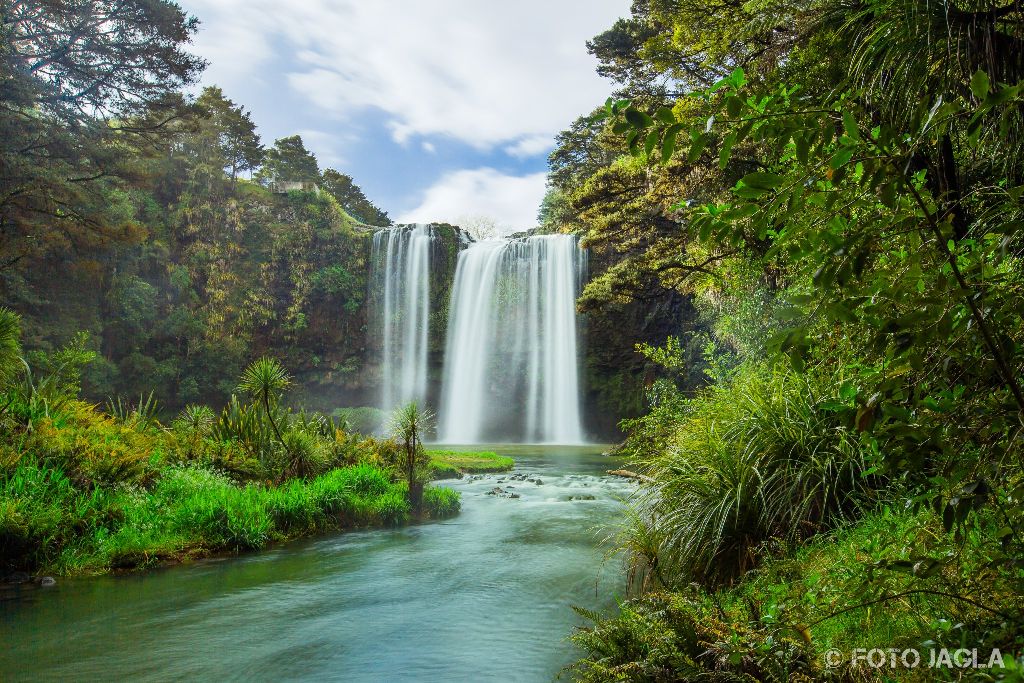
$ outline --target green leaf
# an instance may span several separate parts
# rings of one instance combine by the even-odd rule
[[[859,142],[861,140],[858,127],[854,115],[849,111],[843,111],[843,123],[844,129],[847,135],[854,140]]]
[[[746,84],[747,81],[745,77],[745,73],[742,67],[738,67],[729,75],[729,81],[734,87],[739,88]]]
[[[677,123],[669,127],[666,131],[662,142],[661,153],[661,161],[663,164],[668,162],[675,150],[678,135],[682,128],[682,124]]]
[[[811,140],[808,134],[796,136],[794,139],[796,150],[796,155],[799,162],[803,164],[807,164],[809,157],[809,152]]]
[[[635,128],[640,129],[648,127],[652,125],[654,121],[650,116],[634,108],[631,107],[625,111],[625,119]]]
[[[656,119],[662,122],[670,125],[676,122],[675,116],[671,108],[662,106],[658,109],[655,114]]]
[[[640,139],[640,130],[632,130],[627,136],[627,145],[631,154],[637,154],[639,150],[638,149]]]
[[[895,207],[896,194],[897,190],[895,182],[889,182],[881,186],[880,193],[882,203],[887,207],[891,209]]]
[[[782,185],[784,181],[784,177],[776,174],[765,172],[754,172],[744,176],[740,181],[744,186],[757,190],[770,191]]]
[[[649,157],[657,144],[658,144],[659,132],[656,128],[649,132],[646,138],[644,147],[645,151],[645,155]]]
[[[739,97],[732,95],[726,99],[726,110],[729,116],[734,118],[738,116],[742,110],[743,102]]]
[[[989,93],[990,89],[990,83],[989,78],[986,72],[982,70],[978,70],[971,79],[970,86],[972,92],[977,100],[984,101]]]
[[[696,161],[700,156],[707,144],[709,139],[708,135],[702,134],[698,134],[693,140],[688,155],[688,161],[692,163]]]
[[[726,137],[723,141],[719,156],[719,164],[721,169],[725,169],[728,163],[731,153],[731,151],[736,141],[736,133],[734,132],[726,136]]]
[[[854,154],[856,148],[852,146],[844,146],[839,149],[832,157],[829,162],[830,169],[837,170],[850,162]]]

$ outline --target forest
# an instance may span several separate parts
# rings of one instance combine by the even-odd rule
[[[548,160],[547,189],[530,236],[571,235],[590,261],[574,305],[580,331],[580,404],[591,440],[618,442],[568,474],[528,449],[434,448],[434,408],[445,389],[451,287],[475,241],[457,226],[431,223],[422,400],[382,407],[373,402],[386,372],[375,330],[374,235],[397,227],[345,172],[322,167],[298,134],[264,144],[251,113],[215,86],[197,87],[205,64],[188,50],[198,20],[166,0],[29,3],[1,1],[4,31],[0,122],[0,578],[15,583],[150,568],[264,549],[332,531],[414,524],[416,534],[474,519],[479,504],[523,504],[547,485],[567,504],[601,503],[604,565],[618,583],[575,597],[562,634],[574,647],[548,675],[592,681],[1024,681],[1024,9],[1017,0],[634,0],[629,14],[586,43],[611,94],[560,132]],[[502,392],[509,369],[494,359],[485,391]],[[591,532],[587,521],[569,517],[563,547]],[[528,555],[543,532],[514,526]]]
[[[665,372],[650,388],[648,413],[626,423],[625,452],[642,481],[620,541],[637,594],[612,617],[586,612],[594,623],[574,637],[587,653],[574,670],[581,680],[859,680],[886,676],[911,680],[1017,680],[1020,675],[1022,568],[1022,270],[1022,12],[1015,2],[744,2],[634,1],[633,13],[587,44],[617,89],[604,106],[579,118],[558,138],[542,220],[582,232],[590,249],[611,254],[615,264],[586,285],[580,309],[599,311],[672,290],[690,296],[704,329],[637,349]],[[968,648],[986,655],[957,671],[859,666],[851,651],[890,648]],[[696,389],[690,378],[694,357],[702,358],[708,384]],[[822,658],[828,649],[843,654],[829,663]]]

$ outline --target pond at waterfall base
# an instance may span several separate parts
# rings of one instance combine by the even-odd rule
[[[516,459],[513,472],[469,476],[446,484],[462,492],[462,513],[451,520],[389,530],[356,531],[289,544],[264,553],[171,568],[141,575],[60,581],[56,588],[9,591],[1,594],[0,671],[4,680],[169,680],[173,679],[370,680],[550,680],[578,655],[566,638],[580,621],[570,606],[611,609],[624,584],[619,560],[606,560],[603,542],[621,518],[621,500],[630,494],[631,483],[603,474],[615,464],[596,447],[490,446],[486,448]]]

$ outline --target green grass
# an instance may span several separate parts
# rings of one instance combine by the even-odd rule
[[[335,469],[311,480],[294,479],[274,488],[255,484],[238,485],[223,474],[198,466],[165,467],[152,487],[127,486],[79,490],[60,469],[25,463],[0,480],[0,556],[5,558],[3,570],[45,571],[62,574],[94,573],[123,568],[138,568],[215,553],[261,549],[274,542],[333,529],[404,524],[412,518],[404,484],[392,482],[385,471],[367,464]],[[458,492],[430,487],[424,495],[424,516],[437,519],[457,513],[460,505]]]
[[[827,530],[855,516],[857,496],[866,488],[862,447],[855,432],[847,428],[826,405],[837,400],[843,378],[799,376],[786,370],[749,366],[727,385],[710,387],[669,421],[667,442],[647,460],[635,464],[651,479],[638,498],[638,511],[645,520],[652,520],[649,531],[657,537],[657,563],[670,580],[686,583],[695,580],[706,583],[728,582],[757,565],[763,542],[774,540],[791,540]]]
[[[434,474],[433,479],[442,479],[459,478],[466,474],[477,474],[510,471],[514,466],[514,459],[487,451],[465,452],[446,450],[427,450],[431,460],[430,467]]]

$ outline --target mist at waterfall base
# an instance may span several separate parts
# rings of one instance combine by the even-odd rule
[[[373,243],[373,276],[381,344],[381,408],[387,411],[414,399],[422,404],[437,396],[437,441],[466,444],[503,442],[579,444],[585,441],[580,399],[579,332],[575,304],[587,270],[586,253],[573,235],[540,235],[469,243],[458,255],[444,330],[429,330],[431,229],[418,224],[376,232]],[[428,344],[432,334],[444,340],[444,358],[439,392],[429,392]]]

